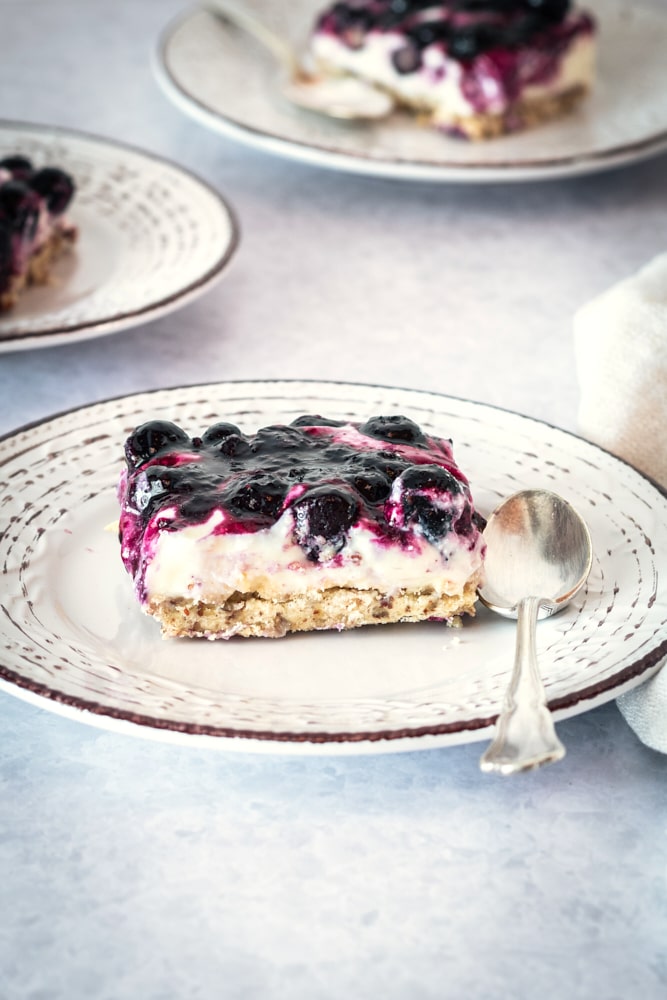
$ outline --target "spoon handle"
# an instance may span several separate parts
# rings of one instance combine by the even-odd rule
[[[480,760],[481,770],[506,775],[535,768],[562,759],[565,754],[565,749],[556,734],[551,714],[547,708],[545,694],[538,668],[535,637],[540,598],[530,597],[519,602],[515,658],[512,676],[496,726],[494,738]]]
[[[266,47],[285,68],[290,75],[298,75],[301,71],[298,59],[291,46],[248,10],[233,0],[209,0],[205,5],[213,14],[245,31]]]

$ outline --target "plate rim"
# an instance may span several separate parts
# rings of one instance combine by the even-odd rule
[[[362,152],[347,153],[323,144],[316,145],[257,128],[214,110],[177,81],[168,64],[167,49],[176,31],[206,8],[199,6],[191,6],[173,17],[162,29],[152,55],[153,70],[160,85],[168,97],[188,115],[214,131],[258,149],[304,163],[343,172],[396,180],[450,183],[493,183],[555,180],[585,175],[636,163],[667,151],[667,122],[662,130],[642,139],[619,144],[608,149],[559,157],[553,156],[547,160],[511,159],[490,165],[479,162],[459,164],[444,160],[437,164],[417,159],[376,159]],[[658,14],[649,8],[648,14]]]
[[[198,297],[215,284],[236,253],[241,241],[241,227],[237,211],[223,194],[211,183],[187,167],[166,156],[143,148],[133,143],[81,129],[61,125],[0,117],[0,133],[11,130],[42,133],[45,138],[51,135],[65,140],[69,137],[100,146],[129,152],[143,160],[150,161],[184,176],[210,194],[216,201],[227,218],[229,226],[229,238],[220,257],[205,273],[182,289],[164,296],[149,304],[127,312],[115,313],[107,318],[89,322],[82,322],[24,331],[7,335],[0,330],[0,352],[9,352],[30,347],[49,346],[102,336],[128,329],[167,314]]]
[[[25,677],[0,661],[0,689],[18,697],[35,696],[45,702],[44,708],[67,707],[83,714],[83,722],[99,717],[109,721],[127,724],[146,735],[168,734],[172,736],[213,738],[212,743],[250,750],[253,744],[276,745],[278,752],[286,752],[291,748],[341,748],[362,750],[376,744],[404,749],[419,749],[424,738],[435,739],[458,735],[462,737],[476,733],[479,737],[496,722],[497,714],[459,721],[409,728],[362,731],[310,731],[298,732],[234,728],[223,726],[157,718],[139,712],[135,713],[59,691],[50,686]],[[83,411],[141,397],[163,393],[221,388],[227,385],[254,386],[298,385],[308,387],[332,386],[400,392],[428,396],[504,413],[571,438],[629,468],[663,499],[667,501],[667,489],[624,459],[578,434],[506,407],[427,389],[372,383],[325,379],[272,378],[268,379],[234,379],[154,387],[122,394],[68,408],[31,421],[0,435],[0,444],[31,430]],[[557,716],[566,717],[578,705],[590,701],[590,707],[612,700],[656,671],[667,656],[667,636],[651,649],[602,681],[569,692],[549,702],[549,707]],[[13,453],[0,458],[0,467],[17,456]],[[604,698],[611,691],[616,693]]]

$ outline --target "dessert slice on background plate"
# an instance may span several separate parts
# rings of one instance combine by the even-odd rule
[[[565,0],[410,0],[349,0],[332,4],[319,16],[310,41],[311,53],[320,67],[335,72],[351,73],[389,91],[398,103],[419,112],[431,126],[475,141],[529,128],[569,113],[588,92],[593,84],[595,68],[596,26],[593,16]]]
[[[267,426],[247,437],[233,424],[217,422],[197,438],[165,419],[150,421],[137,428],[125,442],[126,463],[119,486],[121,555],[143,610],[160,621],[164,635],[228,638],[234,635],[280,637],[289,632],[336,629],[402,621],[442,620],[458,625],[462,614],[474,615],[485,546],[467,480],[454,461],[451,442],[427,435],[410,418],[374,416],[362,424],[303,415],[288,425]]]
[[[25,288],[32,284],[47,284],[51,277],[51,269],[56,260],[73,245],[77,237],[77,229],[65,214],[75,194],[75,185],[71,176],[59,167],[48,165],[37,170],[29,158],[17,153],[0,159],[0,311],[11,309],[15,306]]]

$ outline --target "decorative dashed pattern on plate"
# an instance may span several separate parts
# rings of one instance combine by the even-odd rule
[[[308,750],[404,748],[482,738],[499,711],[512,661],[515,625],[481,609],[478,618],[455,630],[437,623],[369,627],[344,633],[310,633],[273,640],[161,640],[157,623],[142,615],[121,564],[116,532],[104,530],[117,516],[116,488],[125,436],[148,418],[168,418],[194,433],[223,418],[250,432],[272,422],[289,422],[303,412],[359,420],[381,413],[405,413],[429,432],[453,439],[456,458],[468,475],[478,507],[486,514],[505,496],[523,486],[554,488],[578,507],[591,529],[596,559],[586,588],[563,614],[539,623],[539,656],[549,703],[563,717],[610,699],[647,676],[667,653],[667,586],[659,580],[658,561],[667,548],[667,500],[648,480],[614,457],[580,439],[514,413],[434,394],[380,387],[318,382],[249,382],[159,390],[97,404],[18,431],[0,442],[0,473],[6,486],[0,501],[0,520],[7,526],[0,540],[0,561],[5,581],[0,620],[0,681],[6,689],[103,725],[134,724],[137,731],[245,748],[264,746]]]
[[[180,167],[126,146],[63,130],[0,122],[0,156],[16,151],[31,158],[37,166],[52,164],[65,168],[76,181],[76,193],[68,215],[77,225],[80,237],[71,254],[57,263],[52,282],[47,288],[30,288],[15,309],[0,316],[0,350],[14,350],[99,335],[146,321],[178,307],[208,288],[221,274],[237,245],[238,227],[230,209],[218,193]]]

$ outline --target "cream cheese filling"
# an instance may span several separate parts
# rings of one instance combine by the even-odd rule
[[[154,541],[144,580],[146,598],[184,598],[190,600],[221,601],[235,593],[260,593],[268,599],[280,599],[292,595],[338,587],[379,590],[391,596],[402,588],[415,589],[431,587],[438,593],[459,594],[467,580],[481,568],[483,552],[481,536],[470,546],[471,538],[449,533],[437,547],[419,534],[411,534],[407,547],[388,543],[360,524],[350,529],[344,549],[332,560],[312,563],[293,539],[293,516],[289,509],[269,528],[246,534],[214,533],[225,514],[218,510],[204,523],[173,531],[162,530]]]

